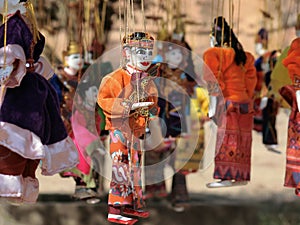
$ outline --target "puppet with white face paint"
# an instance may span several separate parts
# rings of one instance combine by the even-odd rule
[[[0,126],[0,150],[1,154],[0,161],[0,197],[20,203],[34,203],[37,199],[39,191],[39,183],[36,177],[35,172],[42,159],[42,175],[52,175],[73,167],[78,163],[78,157],[76,148],[71,139],[69,138],[60,115],[59,104],[57,100],[56,92],[42,74],[37,73],[35,65],[38,61],[43,50],[45,41],[44,37],[37,29],[34,17],[28,17],[23,14],[26,10],[26,15],[32,14],[30,10],[32,5],[29,1],[10,1],[8,11],[3,11],[4,7],[3,0],[0,4],[1,15],[11,14],[7,17],[7,23],[0,26],[0,75],[1,79]]]
[[[74,108],[74,101],[75,91],[77,90],[84,63],[79,43],[71,40],[66,51],[63,52],[63,65],[59,67],[55,75],[51,78],[50,82],[55,88],[59,96],[62,115],[62,117],[69,133],[77,147],[79,155],[79,164],[75,167],[69,170],[63,171],[61,174],[62,177],[72,177],[76,183],[73,197],[79,200],[84,200],[93,204],[99,202],[99,193],[97,193],[98,184],[95,180],[91,155],[92,150],[88,153],[89,148],[97,149],[97,146],[91,147],[99,137],[94,135],[97,131],[93,133],[89,127],[89,122],[94,121],[96,117],[88,118],[89,115],[95,115],[95,105],[98,87],[92,86],[86,86],[84,92],[80,93],[80,95],[76,101],[81,101],[81,104],[75,104],[80,107]],[[76,140],[81,136],[77,134],[82,133],[80,140]]]
[[[71,132],[70,118],[72,111],[72,103],[74,94],[79,80],[78,76],[83,66],[83,59],[80,53],[80,47],[78,43],[71,41],[68,46],[66,51],[63,52],[63,65],[58,67],[56,73],[50,80],[50,82],[54,87],[59,97],[61,107],[62,115],[64,119],[65,124],[69,132]]]
[[[134,32],[124,37],[122,45],[125,64],[123,68],[120,68],[104,77],[101,82],[99,89],[97,102],[102,109],[106,117],[106,127],[110,132],[111,143],[110,144],[110,152],[112,159],[112,177],[109,194],[108,202],[109,208],[108,217],[108,221],[123,224],[134,224],[137,220],[124,215],[130,215],[144,218],[149,216],[149,212],[143,210],[145,205],[143,200],[141,182],[141,164],[142,148],[140,139],[144,137],[146,128],[149,121],[153,116],[157,114],[157,90],[153,80],[156,75],[157,70],[152,71],[150,67],[153,56],[154,39],[150,34],[142,32]]]

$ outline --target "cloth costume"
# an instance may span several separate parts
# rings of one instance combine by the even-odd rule
[[[187,142],[189,137],[180,137],[183,133],[187,134],[189,131],[187,125],[189,122],[187,119],[190,114],[190,99],[189,94],[192,95],[195,84],[195,76],[194,66],[190,52],[191,49],[187,42],[173,39],[164,47],[164,52],[167,52],[180,46],[180,50],[183,58],[179,68],[170,68],[167,63],[162,63],[160,67],[160,74],[161,78],[157,84],[159,95],[158,105],[160,109],[159,117],[164,121],[166,128],[166,132],[164,137],[168,143],[165,147],[166,149],[147,151],[145,157],[145,165],[154,165],[163,161],[172,153],[170,163],[174,170],[174,174],[172,179],[171,196],[171,201],[173,206],[184,207],[188,203],[189,198],[186,181],[186,175],[191,172],[187,167],[181,168],[176,168],[176,160],[180,160],[189,161],[185,158],[177,159],[181,156],[185,156],[182,154],[172,154],[177,145],[179,138],[183,138]],[[146,198],[159,197],[167,197],[165,180],[163,179],[164,175],[164,169],[157,167],[146,167],[145,172],[147,178],[156,177],[161,182],[149,184],[145,186],[146,194]],[[186,70],[191,74],[187,74],[184,70]],[[164,61],[166,61],[164,54],[163,57]]]
[[[290,108],[289,104],[286,102],[284,98],[280,95],[279,90],[283,86],[292,84],[292,82],[290,76],[288,75],[288,71],[286,67],[284,66],[282,62],[286,57],[290,48],[290,46],[289,46],[284,49],[280,55],[277,60],[277,62],[271,74],[271,78],[268,91],[268,96],[274,95],[275,99],[275,101],[279,102],[281,108]]]
[[[277,100],[274,94],[269,95],[269,93],[266,95],[264,99],[267,99],[266,105],[262,110],[263,119],[262,124],[262,128],[263,144],[265,144],[268,149],[273,150],[278,143],[276,125],[276,119],[280,105],[280,104]],[[270,70],[265,74],[264,79],[265,86],[266,86],[268,90],[272,88],[272,86],[270,86],[270,82],[272,78],[272,72],[275,66],[276,66],[278,55],[276,50],[275,50],[271,52],[271,53],[268,61]]]
[[[254,57],[249,53],[245,51],[247,59],[245,66],[237,66],[234,60],[235,54],[234,48],[224,47],[212,47],[204,52],[203,58],[205,62],[211,70],[218,82],[225,100],[226,115],[218,126],[216,151],[215,159],[214,178],[225,180],[250,181],[251,159],[252,132],[253,124],[253,104],[252,100],[257,79],[254,64]],[[224,139],[219,135],[221,134],[225,134]]]
[[[99,90],[97,101],[104,113],[106,118],[106,125],[105,129],[110,131],[110,152],[112,160],[112,179],[110,184],[110,188],[108,200],[108,204],[112,206],[129,206],[134,209],[140,209],[144,207],[141,183],[141,153],[140,139],[144,136],[149,117],[157,114],[157,90],[153,81],[146,73],[137,71],[133,74],[129,73],[126,69],[120,68],[107,75],[102,79]],[[154,105],[150,106],[149,113],[137,110],[131,111],[131,104],[137,101],[138,93],[141,95],[139,101],[154,102]],[[140,82],[142,89],[139,93],[135,89],[136,78]]]
[[[264,82],[265,72],[262,67],[262,63],[263,65],[264,61],[267,61],[267,53],[264,54],[257,59],[256,59],[254,64],[256,69],[257,81],[255,88],[254,97],[254,106],[253,104],[254,112],[254,124],[253,129],[258,132],[262,132],[263,126],[263,113],[261,108],[260,107],[262,96],[263,94],[261,93],[265,91],[265,87]]]
[[[33,63],[38,61],[44,47],[44,36],[39,32],[39,38],[35,44],[33,34],[29,21],[18,11],[8,18],[6,34],[7,38],[6,42],[7,46],[4,54],[4,47],[5,25],[0,26],[0,46],[2,54],[0,60],[2,67],[15,61],[19,60],[16,71],[19,71],[16,76],[12,73],[5,84],[1,86],[2,90],[0,114],[0,147],[1,151],[0,164],[0,196],[22,203],[32,203],[36,202],[38,195],[39,184],[35,174],[37,167],[42,160],[41,169],[43,175],[52,175],[60,172],[65,169],[74,167],[78,162],[78,156],[75,145],[67,133],[62,119],[61,121],[58,98],[56,92],[42,74],[35,73]],[[6,64],[4,66],[4,56],[6,54]],[[25,67],[27,62],[30,67]]]
[[[286,57],[282,60],[282,64],[288,69],[288,73],[291,80],[293,84],[283,86],[279,91],[283,97],[289,104],[291,108],[291,112],[289,117],[288,130],[287,144],[286,155],[286,170],[285,175],[284,186],[289,187],[295,188],[296,195],[300,196],[300,168],[299,164],[300,160],[300,156],[299,145],[300,147],[299,138],[299,133],[298,128],[300,124],[300,120],[299,105],[297,102],[296,92],[300,90],[300,66],[299,62],[300,54],[300,38],[296,38],[292,43]]]
[[[83,92],[78,85],[78,75],[71,76],[65,71],[63,66],[59,66],[55,75],[50,80],[50,82],[55,89],[59,97],[61,114],[69,135],[71,137],[77,148],[79,158],[79,162],[76,167],[62,171],[61,174],[62,177],[72,177],[76,183],[74,197],[78,199],[85,199],[87,200],[91,198],[98,197],[97,189],[100,184],[95,180],[95,170],[99,172],[98,168],[94,168],[92,155],[97,151],[104,148],[99,141],[101,119],[96,108],[91,108],[85,107],[84,102],[85,101],[84,96],[77,96],[77,101],[83,102],[81,103],[74,104],[75,91],[78,87],[80,93]],[[96,128],[98,127],[97,131],[88,124],[92,121],[95,121]],[[90,115],[94,115],[95,117],[89,119]],[[81,107],[74,107],[75,105]],[[91,82],[88,83],[92,86]],[[80,138],[80,140],[76,139]]]

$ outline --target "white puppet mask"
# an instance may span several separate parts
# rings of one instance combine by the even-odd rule
[[[129,50],[131,51],[125,50],[125,56],[128,61],[128,63],[127,64],[139,70],[145,71],[150,67],[152,59],[153,59],[153,49],[151,48],[133,47]]]
[[[21,13],[22,14],[26,12],[26,10],[25,6],[21,3],[20,4],[20,0],[11,0],[7,1],[7,14],[12,14],[18,11],[18,9]],[[5,0],[0,0],[0,14],[5,14]]]
[[[78,53],[74,54],[70,54],[69,56],[65,56],[65,60],[68,68],[69,70],[69,75],[73,75],[74,77],[79,70],[83,68],[83,65],[84,61],[82,55]]]
[[[256,43],[255,46],[255,50],[256,54],[260,56],[266,53],[266,49],[264,48],[262,43]]]
[[[182,63],[183,59],[183,54],[181,50],[182,49],[176,48],[174,48],[172,49],[167,52],[166,53],[166,61],[167,61],[170,68],[174,69],[179,67],[180,63]]]

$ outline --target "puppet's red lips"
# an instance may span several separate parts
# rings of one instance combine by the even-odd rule
[[[142,62],[141,64],[144,66],[147,66],[151,63],[149,62]]]

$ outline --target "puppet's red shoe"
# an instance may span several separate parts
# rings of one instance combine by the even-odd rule
[[[139,220],[131,218],[120,215],[114,214],[108,214],[107,221],[114,223],[116,223],[126,225],[132,225],[134,224]]]
[[[300,196],[300,189],[298,188],[295,189],[295,193],[299,198]]]
[[[143,218],[148,218],[150,214],[148,211],[143,211],[145,210],[139,209],[135,210],[131,208],[124,208],[123,211],[124,214],[128,215],[135,216]]]

